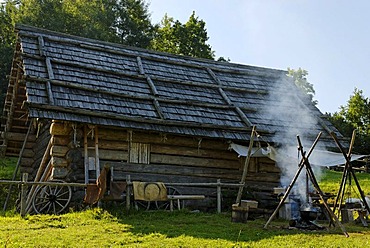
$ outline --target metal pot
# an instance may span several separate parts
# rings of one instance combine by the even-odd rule
[[[316,207],[314,207],[310,205],[303,205],[300,209],[300,211],[301,219],[305,221],[312,221],[316,220],[320,212],[320,209]]]

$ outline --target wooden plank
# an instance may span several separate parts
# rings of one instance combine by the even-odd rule
[[[187,166],[171,165],[153,164],[146,165],[146,164],[118,163],[109,163],[114,169],[115,173],[122,172],[129,173],[127,174],[134,173],[149,173],[153,174],[174,175],[179,175],[195,177],[214,178],[215,180],[219,178],[223,179],[234,180],[238,180],[240,177],[240,172],[237,170],[224,169],[214,168],[210,169],[210,168],[197,167]]]
[[[174,146],[169,145],[165,144],[152,144],[151,147],[151,153],[174,155],[190,156],[197,157],[217,158],[226,159],[232,159],[239,160],[236,153],[229,150],[214,150],[194,147]]]
[[[216,168],[220,168],[239,169],[241,164],[237,161],[233,160],[224,160],[218,159],[204,158],[190,157],[178,156],[164,155],[152,154],[151,157],[151,163],[165,164],[186,165],[203,167]]]
[[[128,144],[125,140],[123,141],[107,140],[103,140],[99,139],[99,147],[101,151],[103,149],[108,150],[112,150],[123,151],[127,153],[128,149]]]
[[[125,163],[128,159],[128,152],[126,151],[117,150],[113,150],[99,149],[99,156],[101,160],[118,161],[125,161]]]
[[[229,145],[226,141],[224,142],[219,140],[203,138],[204,139],[185,136],[173,135],[169,134],[153,133],[148,134],[143,132],[137,132],[135,131],[132,136],[132,142],[138,142],[154,144],[154,143],[158,144],[162,144],[178,146],[201,148],[214,150],[221,150],[228,151]]]

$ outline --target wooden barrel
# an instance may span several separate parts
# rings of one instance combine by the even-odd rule
[[[231,217],[232,222],[246,223],[248,218],[248,215],[249,207],[246,207],[240,206],[237,204],[233,204],[232,207],[232,219]]]

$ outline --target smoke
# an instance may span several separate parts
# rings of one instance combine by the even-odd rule
[[[294,81],[285,76],[275,83],[275,88],[270,90],[269,99],[265,102],[273,103],[264,107],[262,111],[264,116],[274,125],[277,130],[272,138],[278,153],[276,162],[282,173],[280,182],[283,187],[287,187],[290,183],[297,172],[299,163],[301,159],[301,155],[298,146],[297,137],[298,135],[303,145],[304,151],[308,152],[315,138],[318,134],[318,120],[307,105],[312,103],[308,96],[305,96],[303,92],[295,86]],[[306,170],[303,169],[293,188],[293,193],[299,195],[303,201],[306,196]],[[319,170],[315,169],[314,173],[316,177],[320,176]],[[270,127],[266,126],[267,130]]]

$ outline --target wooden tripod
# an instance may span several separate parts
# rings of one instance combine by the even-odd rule
[[[340,214],[340,210],[344,196],[346,183],[349,176],[352,176],[353,180],[354,180],[361,197],[364,205],[367,211],[370,213],[370,209],[368,205],[364,194],[361,188],[353,169],[352,170],[351,161],[351,155],[354,142],[355,138],[356,131],[354,130],[352,134],[351,142],[349,148],[348,153],[345,153],[344,149],[337,138],[334,132],[330,133],[344,157],[346,161],[346,163],[343,172],[339,190],[334,204],[333,211],[334,213],[335,211],[339,201],[338,213],[338,217]]]
[[[340,227],[346,237],[350,237],[349,236],[344,227],[340,222],[328,205],[325,198],[323,193],[316,179],[308,159],[321,136],[322,132],[320,132],[314,142],[306,157],[306,153],[303,149],[299,136],[297,136],[299,147],[300,153],[301,151],[302,158],[299,164],[298,169],[295,175],[287,189],[285,193],[277,207],[266,223],[264,227],[266,229],[268,225],[276,215],[282,205],[288,196],[295,183],[299,176],[304,166],[306,168],[307,174],[320,197],[326,209],[327,210],[332,221],[334,220],[336,224]]]

